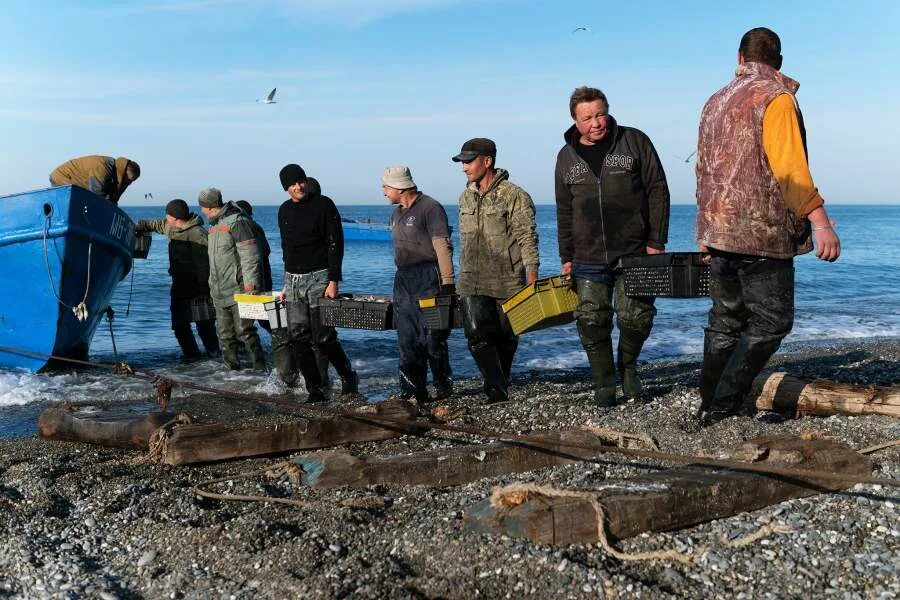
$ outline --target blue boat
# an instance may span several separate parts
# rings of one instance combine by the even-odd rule
[[[390,225],[383,223],[356,221],[352,219],[342,218],[343,232],[345,241],[392,241]]]
[[[109,201],[79,187],[62,186],[0,197],[0,289],[4,290],[0,304],[0,367],[25,369],[35,372],[58,366],[73,365],[48,363],[47,358],[27,354],[49,355],[83,360],[87,358],[91,340],[117,285],[132,269],[134,238],[134,224],[127,214]]]

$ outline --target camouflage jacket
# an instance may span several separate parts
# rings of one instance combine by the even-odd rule
[[[202,296],[210,296],[209,283],[208,235],[200,217],[195,214],[190,214],[183,228],[170,226],[165,219],[147,220],[138,221],[135,227],[136,233],[155,231],[168,237],[169,273],[172,278],[171,294],[173,299],[190,299]]]
[[[784,259],[813,250],[808,220],[797,218],[785,202],[781,189],[771,169],[762,142],[763,115],[770,102],[780,95],[787,93],[793,97],[800,84],[763,63],[749,62],[739,66],[734,80],[711,97],[702,110],[696,164],[698,209],[696,227],[696,238],[699,244],[729,252]],[[801,119],[801,136],[805,137]]]
[[[237,293],[245,293],[244,286],[249,285],[255,286],[257,292],[262,292],[264,287],[262,261],[252,221],[243,211],[232,202],[227,202],[215,217],[210,217],[209,242],[208,248],[209,254],[210,273],[209,280],[210,294],[216,307],[228,307],[236,304],[232,296]]]
[[[459,198],[459,227],[461,243],[460,256],[460,273],[457,288],[460,295],[483,295],[503,300],[519,291],[524,284],[526,270],[538,271],[539,263],[538,238],[535,219],[535,209],[531,197],[522,189],[508,180],[508,171],[497,169],[493,180],[483,196],[479,195],[477,183],[471,183]]]

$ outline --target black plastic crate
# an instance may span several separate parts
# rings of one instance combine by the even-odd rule
[[[148,257],[152,240],[152,236],[149,234],[137,234],[134,236],[133,251],[133,259],[145,259]]]
[[[212,300],[209,296],[201,296],[190,299],[191,317],[192,322],[198,322],[210,320],[214,320],[216,318],[215,309]]]
[[[463,327],[463,320],[457,295],[440,295],[419,300],[419,307],[422,313],[427,328],[433,330],[450,329]]]
[[[393,329],[392,296],[342,294],[336,299],[320,298],[317,309],[320,323],[327,326],[345,328],[376,330],[386,330]]]
[[[709,266],[702,262],[700,252],[675,252],[652,255],[622,257],[620,265],[623,273],[625,294],[629,296],[647,296],[681,298],[703,297],[709,295]]]

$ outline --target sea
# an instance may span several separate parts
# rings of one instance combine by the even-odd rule
[[[809,254],[796,259],[796,316],[794,329],[785,341],[818,344],[846,340],[900,338],[900,205],[836,205],[827,207],[842,240],[842,255],[836,263],[826,263]],[[148,259],[135,261],[133,272],[120,283],[111,301],[115,313],[112,328],[118,358],[139,369],[210,386],[261,395],[286,393],[276,375],[225,370],[217,360],[182,363],[178,346],[170,328],[167,240],[155,234]],[[38,413],[57,403],[80,401],[136,402],[154,397],[149,383],[99,370],[39,374],[0,369],[0,438],[34,435]],[[641,357],[643,361],[700,356],[710,299],[662,299],[657,300],[658,315]],[[361,379],[361,391],[373,402],[397,390],[398,353],[395,332],[340,329],[338,334]],[[513,370],[539,376],[541,372],[580,370],[587,378],[587,362],[573,323],[522,335]],[[362,294],[391,294],[394,268],[391,242],[346,242],[341,291]],[[542,277],[560,273],[554,208],[553,204],[536,206]],[[671,210],[668,251],[693,251],[694,205],[672,205]],[[254,218],[263,226],[273,250],[271,258],[276,287],[280,286],[283,272],[277,216],[278,206],[255,206]],[[449,341],[452,368],[457,379],[475,376],[478,372],[467,350],[462,330],[454,330]],[[89,359],[103,364],[117,361],[109,325],[103,319],[95,334]],[[392,208],[386,205],[338,205],[344,218],[388,223]],[[163,206],[137,207],[122,207],[134,220],[164,217]],[[457,209],[451,204],[446,210],[456,232]],[[267,332],[259,331],[267,351],[271,345]]]

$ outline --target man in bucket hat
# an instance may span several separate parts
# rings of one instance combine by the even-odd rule
[[[446,398],[452,394],[452,382],[447,343],[450,329],[428,330],[417,301],[422,298],[455,293],[450,232],[446,212],[438,201],[418,190],[408,167],[394,166],[385,168],[381,181],[384,196],[396,207],[391,218],[391,230],[397,269],[394,280],[393,301],[394,324],[397,331],[400,360],[399,372],[401,396],[424,402],[429,399],[426,387],[427,371],[430,364],[437,398]]]
[[[484,390],[490,403],[508,400],[508,387],[511,368],[518,341],[501,306],[504,300],[520,290],[524,284],[536,281],[538,276],[539,257],[534,205],[530,196],[523,189],[509,181],[509,172],[495,167],[497,149],[494,141],[484,138],[474,138],[464,143],[459,153],[451,159],[461,163],[468,185],[459,200],[459,224],[461,244],[458,288],[468,347],[484,378]]]

